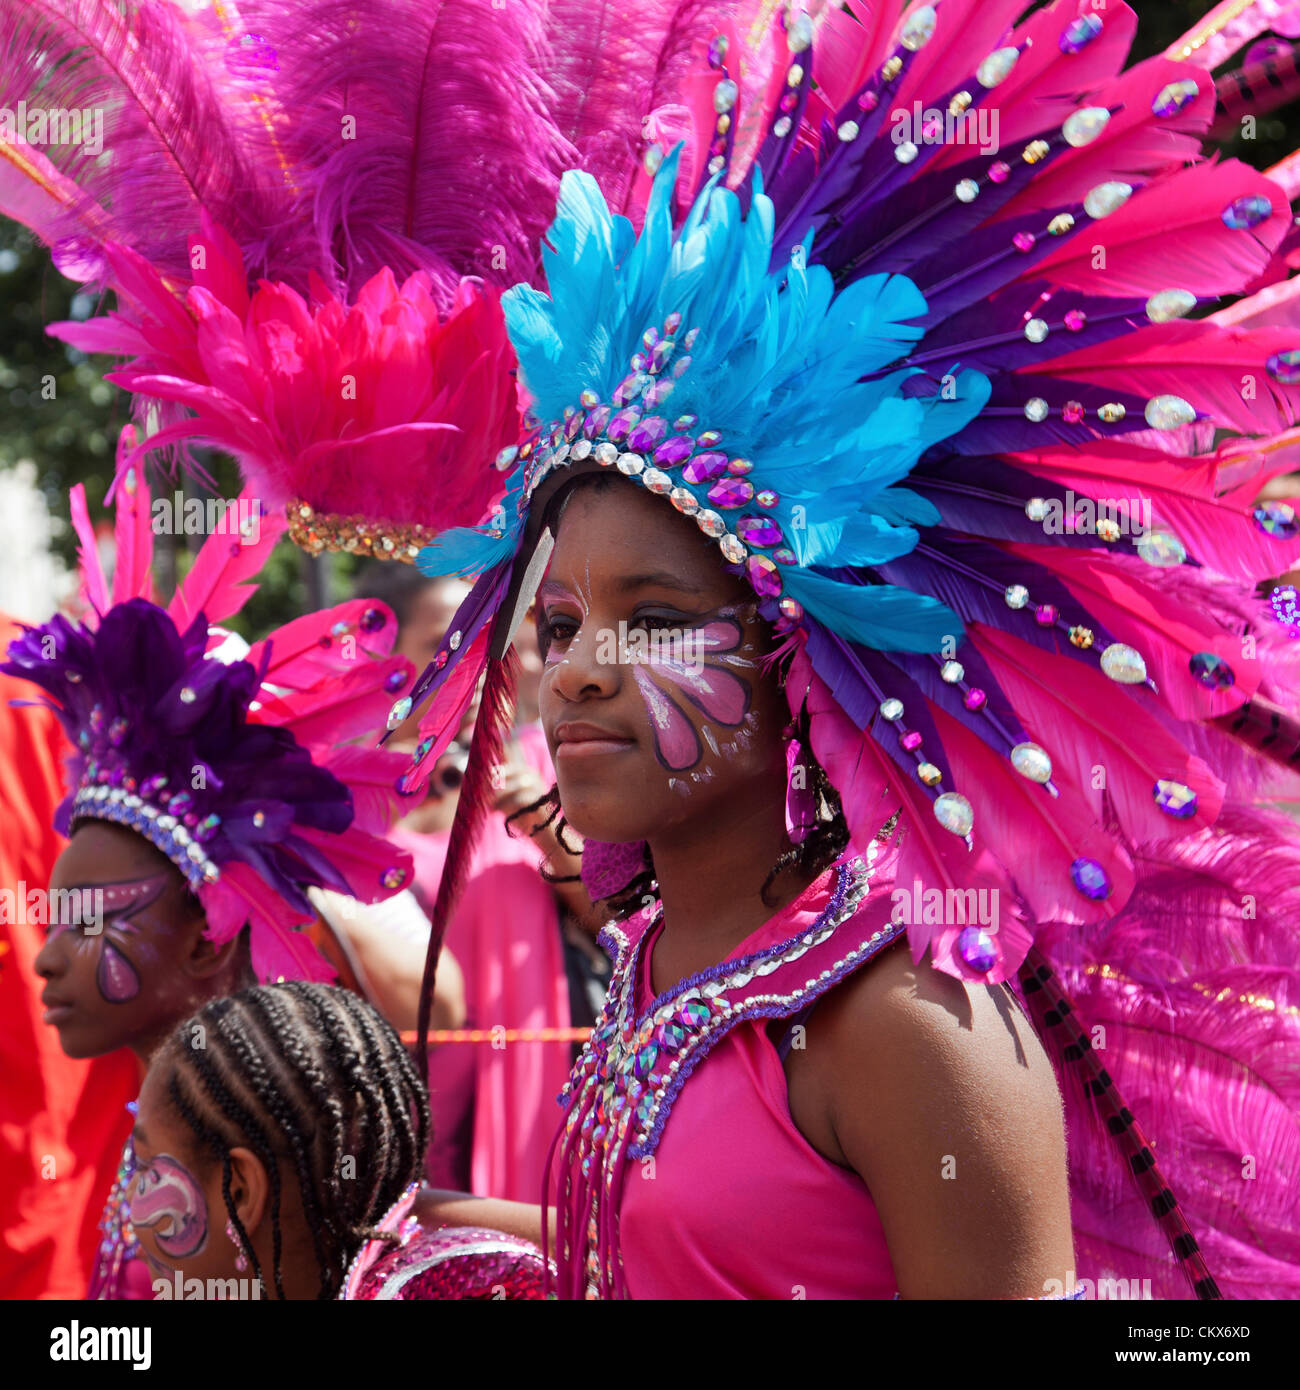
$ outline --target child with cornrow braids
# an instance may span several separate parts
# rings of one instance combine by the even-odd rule
[[[210,1002],[178,1027],[157,1052],[144,1082],[133,1139],[138,1164],[129,1197],[130,1218],[160,1297],[228,1296],[232,1278],[246,1296],[286,1299],[476,1299],[541,1297],[545,1265],[536,1245],[505,1232],[441,1224],[439,1196],[419,1188],[431,1126],[427,1094],[396,1032],[373,1008],[347,990],[320,984],[283,981]],[[490,1203],[483,1210],[499,1213],[512,1204]]]

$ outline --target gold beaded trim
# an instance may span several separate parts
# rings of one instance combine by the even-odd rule
[[[318,512],[308,503],[294,499],[286,508],[289,537],[307,553],[317,555],[326,551],[354,553],[413,564],[420,551],[434,538],[435,531],[422,525],[375,520],[364,516],[349,516]]]

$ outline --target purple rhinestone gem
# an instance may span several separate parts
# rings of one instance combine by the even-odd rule
[[[913,751],[919,748],[922,742],[922,736],[919,732],[911,731],[902,736],[901,741],[903,748],[909,751]]]
[[[1065,26],[1057,42],[1061,52],[1067,54],[1077,54],[1101,33],[1103,26],[1101,17],[1091,13],[1075,19]]]
[[[564,438],[568,441],[572,441],[577,435],[582,428],[583,420],[583,416],[575,412],[566,419],[564,430]]]
[[[978,711],[985,705],[987,697],[983,689],[973,688],[966,692],[963,702],[967,710]]]
[[[957,939],[957,950],[965,964],[973,970],[982,974],[990,971],[997,964],[997,949],[995,941],[987,931],[977,926],[968,926],[962,930]]]
[[[1194,678],[1205,687],[1213,689],[1224,689],[1235,683],[1235,673],[1227,662],[1213,653],[1201,652],[1194,655],[1189,661],[1189,669]]]
[[[1103,900],[1111,894],[1111,883],[1107,874],[1102,865],[1093,859],[1082,857],[1073,861],[1069,870],[1075,886],[1080,893],[1095,901]]]
[[[363,631],[374,632],[381,630],[386,624],[387,618],[382,610],[375,608],[370,608],[363,611],[360,621],[360,625]]]
[[[1266,503],[1255,508],[1252,513],[1255,524],[1259,530],[1278,539],[1288,540],[1294,538],[1300,530],[1300,524],[1297,520],[1295,510],[1289,503],[1275,501]]]
[[[708,1022],[713,1015],[709,1005],[700,999],[694,999],[684,1002],[676,1012],[676,1017],[686,1028],[691,1029],[697,1028]]]
[[[632,372],[622,380],[615,389],[613,396],[614,401],[620,405],[625,404],[637,396],[649,379],[644,373]]]
[[[651,451],[663,438],[667,430],[667,422],[664,418],[651,416],[632,427],[627,437],[628,450],[643,453]]]
[[[642,394],[642,402],[646,408],[654,408],[667,399],[671,394],[674,388],[674,382],[667,380],[659,380],[647,388]]]
[[[673,378],[680,378],[689,370],[692,360],[689,353],[678,358],[675,362],[672,368],[672,374]]]
[[[586,438],[591,439],[595,438],[604,430],[610,419],[611,413],[611,406],[603,405],[595,408],[587,413],[583,427],[583,432]]]
[[[797,558],[795,553],[790,549],[784,546],[773,551],[773,559],[779,563],[786,564],[796,563]]]
[[[772,518],[764,516],[744,515],[737,520],[735,527],[737,536],[747,544],[752,546],[765,547],[777,545],[783,538],[780,528]]]
[[[686,1029],[679,1023],[670,1020],[657,1027],[654,1033],[654,1040],[659,1047],[672,1051],[680,1047],[686,1036]]]
[[[718,477],[725,471],[727,463],[727,455],[719,452],[705,452],[695,455],[683,468],[682,477],[688,482],[698,484],[710,481]]]
[[[179,816],[190,810],[194,804],[192,795],[186,791],[182,791],[172,796],[169,808],[172,814]]]
[[[1154,801],[1159,809],[1172,817],[1179,819],[1189,819],[1195,815],[1198,807],[1198,797],[1194,790],[1182,783],[1166,779],[1160,779],[1155,782],[1153,790]]]
[[[728,477],[716,482],[709,490],[707,495],[710,501],[721,508],[733,508],[741,506],[750,501],[754,492],[752,484],[743,479]]]
[[[643,1080],[649,1078],[659,1054],[659,1046],[652,1042],[639,1049],[635,1055],[634,1064],[634,1071],[637,1078]]]
[[[691,455],[695,442],[691,436],[679,435],[667,439],[654,450],[654,462],[663,466],[672,467],[684,462]]]
[[[764,555],[751,555],[746,561],[747,574],[751,585],[760,597],[778,597],[782,590],[782,582],[777,568],[773,562]]]
[[[1263,195],[1252,194],[1239,197],[1232,202],[1221,212],[1221,219],[1226,227],[1233,230],[1243,230],[1250,229],[1265,221],[1272,215],[1273,209],[1270,199]]]
[[[407,673],[399,669],[390,673],[385,680],[385,689],[390,694],[398,692],[405,686],[407,679]]]
[[[143,799],[149,800],[155,797],[167,784],[169,778],[164,774],[153,774],[145,779],[141,784],[139,793]]]
[[[110,724],[108,730],[108,738],[113,747],[120,747],[124,741],[129,728],[129,721],[122,717],[117,717]]]
[[[606,431],[607,438],[616,443],[625,440],[630,430],[636,425],[640,418],[640,411],[635,407],[629,407],[618,412],[610,419]]]

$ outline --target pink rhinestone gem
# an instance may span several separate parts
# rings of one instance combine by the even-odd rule
[[[697,484],[711,481],[719,476],[727,469],[727,455],[719,452],[704,452],[696,455],[687,462],[682,471],[682,476],[685,481]]]
[[[1049,626],[1054,625],[1058,617],[1058,611],[1054,604],[1043,604],[1037,606],[1035,610],[1035,618],[1037,623],[1042,626]]]
[[[904,749],[911,751],[920,747],[922,740],[921,733],[913,731],[903,735],[901,742]]]
[[[1086,315],[1082,310],[1072,309],[1067,311],[1063,319],[1064,325],[1069,331],[1078,332],[1086,326]]]
[[[796,563],[796,555],[792,550],[786,547],[781,547],[773,552],[773,559],[779,563],[786,564]]]
[[[753,462],[746,458],[738,458],[731,459],[728,465],[728,472],[739,477],[752,471],[753,467]]]
[[[971,688],[965,695],[963,703],[968,710],[977,711],[985,705],[987,697],[983,690],[976,688]]]
[[[715,483],[709,490],[708,495],[709,500],[719,507],[726,508],[739,507],[750,501],[754,494],[753,485],[742,479],[725,478]]]
[[[765,547],[777,545],[783,538],[780,528],[770,517],[745,515],[738,519],[735,527],[736,533],[742,541],[751,546]]]
[[[782,586],[779,574],[773,562],[765,556],[753,555],[746,560],[746,569],[749,580],[756,593],[763,597],[776,597],[780,595]]]
[[[1011,166],[1004,161],[998,160],[989,166],[988,175],[991,180],[996,183],[1001,183],[1005,181],[1009,175]]]
[[[1033,234],[1023,230],[1014,234],[1012,239],[1014,248],[1022,252],[1027,252],[1032,249],[1035,243],[1035,238]]]
[[[860,109],[867,111],[873,110],[877,107],[879,100],[878,94],[872,91],[866,91],[859,97],[858,102]]]
[[[1062,416],[1065,421],[1072,424],[1079,423],[1084,418],[1084,407],[1078,401],[1068,401],[1062,408]]]

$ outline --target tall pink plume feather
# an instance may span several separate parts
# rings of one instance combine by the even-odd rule
[[[258,520],[256,535],[241,533],[241,523],[258,501],[242,493],[224,514],[221,524],[205,541],[183,581],[179,584],[167,610],[179,630],[184,631],[199,613],[203,613],[210,623],[217,623],[239,611],[257,589],[246,582],[260,572],[284,528],[284,519],[262,515]]]
[[[365,659],[353,664],[354,668],[332,680],[328,690],[289,691],[276,697],[264,699],[254,717],[255,721],[285,727],[301,744],[331,746],[341,741],[362,737],[382,726],[393,699],[386,683],[398,673],[410,674],[413,668],[403,657],[395,656],[380,660]]]
[[[0,78],[0,104],[13,109],[23,100],[35,107],[99,113],[92,139],[56,146],[49,158],[62,180],[51,190],[56,200],[67,197],[66,219],[48,199],[35,209],[41,220],[34,230],[58,249],[58,259],[87,278],[99,278],[107,270],[89,239],[107,234],[129,245],[170,274],[187,279],[186,236],[195,229],[202,208],[248,244],[251,261],[260,268],[284,268],[284,251],[297,237],[291,216],[292,194],[268,153],[268,131],[251,100],[236,106],[223,99],[225,44],[198,42],[199,32],[178,7],[155,0],[127,0],[119,5],[97,0],[6,0],[0,8],[0,48],[7,56]],[[84,197],[71,196],[64,179],[78,186]]]
[[[112,602],[117,603],[133,597],[142,597],[153,601],[152,564],[154,547],[151,496],[141,468],[135,466],[124,475],[124,496],[119,498],[115,510],[115,563],[112,586]],[[125,426],[119,435],[118,459],[133,448],[135,434],[132,426]]]
[[[420,268],[429,272],[441,307],[447,307],[463,275],[476,275],[500,287],[536,277],[538,240],[551,218],[560,173],[572,160],[572,150],[557,132],[551,116],[553,98],[540,74],[547,6],[542,0],[459,0],[454,6],[417,0],[377,0],[360,9],[348,0],[251,0],[243,6],[243,22],[276,51],[275,98],[292,117],[280,130],[281,142],[303,188],[321,245],[335,253],[339,286],[354,293],[385,264],[400,277]]]

